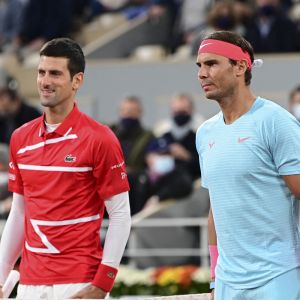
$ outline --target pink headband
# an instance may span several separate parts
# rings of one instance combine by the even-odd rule
[[[218,40],[210,39],[206,39],[204,40],[203,40],[200,46],[198,51],[198,55],[202,53],[210,53],[223,56],[233,60],[246,60],[249,69],[251,70],[252,66],[251,60],[250,56],[248,52],[244,52],[240,47],[230,43]]]

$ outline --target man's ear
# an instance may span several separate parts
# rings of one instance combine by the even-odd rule
[[[237,61],[236,68],[237,66],[237,75],[240,76],[244,75],[248,68],[247,62],[244,60],[241,60]]]
[[[83,82],[84,76],[83,72],[80,72],[78,73],[73,76],[72,85],[73,90],[78,90],[80,86],[81,86]]]

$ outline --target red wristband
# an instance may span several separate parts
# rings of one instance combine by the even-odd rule
[[[107,292],[109,292],[112,290],[114,283],[118,270],[115,268],[102,264],[100,264],[96,273],[93,281],[92,284],[98,287]]]

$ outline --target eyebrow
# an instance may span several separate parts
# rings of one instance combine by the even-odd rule
[[[55,75],[61,74],[64,73],[60,70],[56,69],[52,69],[48,70],[49,73]],[[38,68],[38,72],[46,72],[48,71],[43,68]]]
[[[218,63],[220,62],[216,59],[209,59],[207,60],[202,63],[201,63],[197,61],[196,64],[198,67],[202,67],[200,66],[204,64],[205,65],[209,65],[217,63]]]

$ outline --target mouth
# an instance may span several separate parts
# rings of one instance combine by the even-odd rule
[[[212,85],[213,84],[207,83],[203,84],[201,84],[202,88],[204,92],[209,91],[209,90]]]
[[[40,90],[40,95],[44,97],[48,97],[52,95],[54,92],[55,91],[51,90],[47,89],[48,90],[42,89],[44,90]]]

